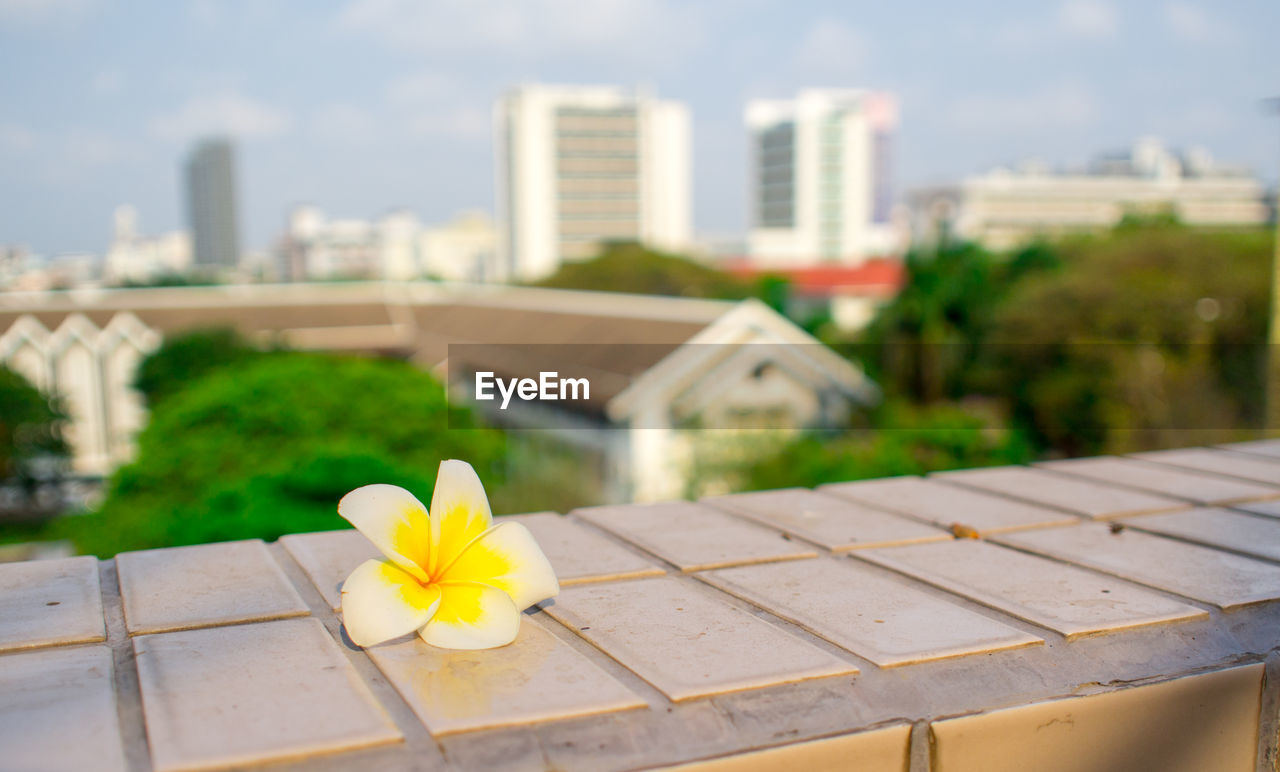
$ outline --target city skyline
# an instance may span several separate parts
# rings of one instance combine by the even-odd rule
[[[418,4],[379,0],[322,3],[152,4],[116,9],[88,0],[42,0],[0,4],[0,63],[12,76],[0,83],[0,167],[0,243],[25,243],[41,254],[102,250],[109,240],[110,212],[119,204],[134,203],[152,233],[184,224],[179,168],[185,148],[200,135],[233,134],[241,153],[244,247],[261,250],[283,231],[290,207],[309,201],[327,210],[367,218],[402,206],[433,222],[467,209],[497,210],[491,104],[507,88],[525,82],[643,85],[689,105],[693,121],[695,234],[745,235],[750,223],[749,136],[741,120],[742,106],[752,98],[786,98],[802,87],[872,88],[897,94],[902,112],[895,189],[947,181],[1028,156],[1075,164],[1146,134],[1160,134],[1174,146],[1203,145],[1224,161],[1249,166],[1271,181],[1280,151],[1275,122],[1258,103],[1277,90],[1266,66],[1268,34],[1280,10],[1267,3],[1107,2],[1074,0],[1033,9],[1006,2],[929,13],[829,3],[602,3],[588,13],[551,1],[522,4]]]

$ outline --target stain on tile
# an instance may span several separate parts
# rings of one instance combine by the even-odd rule
[[[52,645],[103,641],[106,637],[100,588],[97,558],[88,556],[0,564],[0,651]]]

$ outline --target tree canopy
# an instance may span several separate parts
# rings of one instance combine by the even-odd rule
[[[554,274],[538,282],[537,286],[557,288],[720,299],[740,299],[753,295],[752,285],[714,268],[679,256],[654,250],[634,242],[613,242],[606,245],[600,256],[581,262],[564,262]]]
[[[20,374],[0,365],[0,483],[19,484],[29,507],[34,503],[30,499],[35,485],[40,479],[56,475],[69,450],[60,431],[67,418],[57,401],[45,396]]]
[[[274,539],[286,533],[344,527],[335,511],[337,500],[350,489],[373,482],[397,483],[429,501],[438,462],[447,458],[465,458],[489,484],[501,480],[504,441],[501,433],[481,428],[467,410],[449,406],[439,382],[405,362],[297,353],[268,353],[212,371],[158,403],[139,439],[137,460],[117,471],[110,484],[108,496],[96,514],[71,519],[68,534],[82,551],[106,556],[125,550],[244,538]]]
[[[1186,444],[1189,430],[1199,431],[1196,442],[1220,441],[1261,426],[1267,314],[1270,302],[1271,233],[1264,231],[1208,231],[1166,222],[1129,221],[1106,236],[1071,240],[1059,246],[1061,269],[1053,274],[1033,275],[1013,286],[992,317],[984,363],[974,374],[973,388],[1009,399],[1015,421],[1028,428],[1038,445],[1074,455]]]
[[[1025,462],[1031,459],[1031,448],[1022,433],[1005,427],[1003,420],[980,409],[943,404],[920,407],[893,400],[865,419],[867,428],[854,428],[838,432],[814,432],[797,435],[770,453],[751,454],[732,483],[735,490],[763,490],[797,486],[812,487],[826,483]]]
[[[159,348],[142,361],[135,375],[134,386],[144,397],[149,406],[154,407],[164,400],[198,380],[202,376],[224,366],[256,359],[260,352],[232,328],[210,328],[190,331],[166,338]]]

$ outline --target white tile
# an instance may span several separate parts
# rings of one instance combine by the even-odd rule
[[[1238,510],[1268,517],[1280,518],[1280,499],[1275,499],[1271,500],[1241,503],[1233,505],[1232,509]]]
[[[30,772],[62,770],[126,770],[113,689],[112,654],[104,645],[43,650],[0,656],[0,768]]]
[[[524,616],[518,638],[508,646],[480,651],[450,651],[431,646],[414,636],[394,644],[371,647],[367,652],[433,735],[561,719],[646,707],[647,703],[591,661],[545,629],[535,616]]]
[[[1096,569],[1228,610],[1254,603],[1280,598],[1280,567],[1215,549],[1191,544],[1126,528],[1116,533],[1107,524],[1087,524],[1077,527],[1036,530],[1000,535],[992,539]]]
[[[863,558],[1057,632],[1069,638],[1149,625],[1209,617],[1203,609],[1173,600],[1115,578],[985,542],[973,540],[961,540],[940,544],[921,545],[870,551]]]
[[[625,582],[581,585],[564,589],[554,603],[544,608],[548,614],[575,631],[675,701],[726,692],[790,683],[814,678],[855,674],[858,668],[714,596],[713,591],[688,580],[664,577]]]
[[[1280,459],[1280,438],[1219,445],[1220,448],[1233,451],[1252,454],[1269,458]]]
[[[368,539],[354,529],[290,535],[282,536],[279,541],[299,564],[332,609],[336,611],[341,607],[341,585],[357,566],[369,559],[380,559],[384,556]]]
[[[158,772],[256,764],[346,750],[397,741],[403,737],[318,620],[307,618],[134,637],[133,641],[152,762]]]
[[[0,564],[0,651],[41,646],[99,641],[106,640],[97,559],[87,556],[70,558]]]
[[[818,488],[820,492],[926,520],[942,527],[961,525],[984,534],[1029,528],[1071,524],[1078,521],[1075,517],[1061,511],[987,493],[965,489],[933,480],[913,476],[877,479],[825,485]]]
[[[1210,448],[1189,448],[1132,454],[1132,458],[1252,481],[1272,486],[1280,486],[1280,459],[1273,460],[1243,453]]]
[[[1222,509],[1193,509],[1172,513],[1140,516],[1123,520],[1127,525],[1142,530],[1155,532],[1280,562],[1280,520],[1261,516],[1240,513]]]
[[[943,540],[951,538],[949,533],[913,520],[838,498],[819,494],[809,490],[797,488],[705,498],[703,503],[725,509],[815,543],[835,552],[880,546]]]
[[[1158,464],[1129,458],[1102,457],[1064,460],[1037,464],[1041,469],[1143,490],[1200,504],[1210,505],[1280,497],[1280,488],[1258,484],[1184,468]]]
[[[147,633],[294,616],[308,614],[309,610],[260,540],[241,541],[123,553],[116,556],[127,627],[130,633]]]
[[[1042,639],[937,597],[910,584],[849,559],[831,558],[724,569],[700,574],[698,578],[749,601],[885,668],[970,654],[978,654],[1042,643]]]
[[[1098,519],[1186,508],[1188,503],[1174,498],[1141,492],[1126,488],[1020,466],[1007,466],[938,473],[930,478],[950,484],[962,485],[1059,509],[1086,517]]]
[[[605,529],[686,571],[693,571],[733,565],[817,556],[816,551],[793,541],[786,535],[743,520],[711,507],[681,501],[660,503],[593,507],[575,510],[572,514]]]
[[[550,561],[562,586],[588,582],[656,576],[666,572],[655,563],[630,551],[590,528],[554,513],[537,513],[511,517],[527,526]]]

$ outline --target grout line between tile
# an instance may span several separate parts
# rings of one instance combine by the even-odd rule
[[[338,613],[334,612],[303,570],[288,551],[276,541],[268,544],[269,552],[286,577],[310,609],[312,616],[320,621],[379,703],[387,712],[404,737],[403,747],[414,763],[421,763],[433,757],[438,759],[438,768],[445,768],[444,754],[441,747],[409,705],[367,654],[349,641],[342,629]]]
[[[112,654],[113,686],[119,729],[127,768],[133,772],[146,772],[152,768],[138,675],[131,636],[127,632],[117,571],[114,560],[101,560],[98,565],[103,610],[107,633],[107,642]]]

